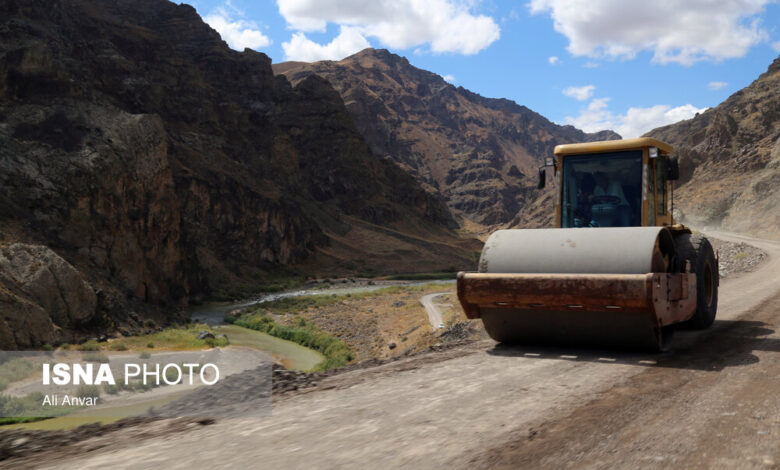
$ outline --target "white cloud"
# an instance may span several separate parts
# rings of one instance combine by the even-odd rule
[[[549,64],[553,65],[557,65],[561,63],[559,57],[555,56],[550,56],[548,59]]]
[[[228,7],[240,16],[241,12],[232,7],[228,1],[224,7],[219,7],[203,18],[205,22],[215,29],[228,44],[232,48],[238,50],[244,50],[245,48],[256,49],[268,46],[273,42],[267,36],[260,31],[255,23],[236,18],[228,11]]]
[[[608,109],[609,98],[596,98],[589,103],[586,109],[582,110],[578,116],[565,118],[566,124],[571,124],[587,132],[595,132],[608,129],[614,130],[624,138],[638,137],[658,127],[670,124],[693,117],[698,113],[704,112],[707,108],[698,108],[690,104],[674,107],[667,105],[657,105],[645,108],[639,107],[632,107],[624,114],[616,114]]]
[[[322,45],[308,39],[304,33],[300,32],[294,33],[290,41],[282,43],[282,47],[288,60],[311,62],[322,60],[339,60],[371,46],[370,44],[358,29],[350,27],[341,27],[339,35],[333,39],[329,44]]]
[[[456,77],[450,74],[447,74],[442,77],[444,80],[450,83],[452,83],[456,82]]]
[[[549,13],[553,19],[555,30],[567,37],[569,41],[568,51],[574,55],[612,59],[631,59],[640,51],[647,50],[654,51],[653,62],[665,64],[671,62],[689,65],[702,60],[717,61],[745,56],[749,48],[767,39],[767,33],[761,26],[759,17],[770,0],[674,0],[637,2],[622,0],[530,0],[529,7],[532,14]]]
[[[727,82],[719,81],[712,81],[708,83],[707,87],[712,90],[719,90],[725,87],[729,84]]]
[[[780,52],[780,41],[775,41],[777,42],[773,42],[771,46],[776,52]]]
[[[474,0],[376,0],[369,2],[362,0],[277,0],[279,11],[291,29],[300,32],[325,31],[329,22],[358,31],[365,38],[376,38],[381,44],[394,49],[404,49],[426,45],[434,53],[446,53],[475,54],[486,48],[500,37],[500,28],[491,17],[472,13],[472,9],[478,2]]]
[[[576,87],[572,86],[567,88],[562,91],[563,94],[567,96],[575,99],[579,101],[584,101],[588,99],[592,96],[595,89],[595,85],[588,85],[584,86]]]

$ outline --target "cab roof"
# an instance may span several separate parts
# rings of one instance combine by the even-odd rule
[[[559,156],[572,155],[577,155],[593,153],[600,153],[635,150],[651,147],[657,147],[661,155],[670,155],[674,152],[674,148],[670,145],[656,139],[647,137],[638,138],[592,142],[572,144],[557,145],[554,150],[555,155]]]

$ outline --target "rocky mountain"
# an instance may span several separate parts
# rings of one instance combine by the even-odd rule
[[[691,119],[653,130],[648,135],[672,143],[681,159],[681,185],[675,195],[675,203],[683,219],[697,226],[721,226],[725,229],[767,237],[780,237],[780,132],[780,56],[769,66],[768,70],[747,87],[735,93],[717,107],[711,108]]]
[[[476,245],[455,237],[453,217],[440,199],[426,191],[394,162],[376,156],[358,131],[339,94],[323,79],[314,76],[291,83],[273,73],[269,57],[253,51],[233,52],[190,6],[159,0],[0,0],[0,347],[26,347],[71,338],[75,329],[115,322],[138,323],[134,312],[156,307],[164,312],[216,293],[256,288],[282,274],[321,274],[433,270],[469,264]]]
[[[586,141],[616,139],[618,135],[609,131],[593,134],[586,134],[571,126],[559,126],[527,108],[509,100],[486,98],[446,82],[441,76],[412,66],[407,59],[383,50],[367,49],[340,61],[324,61],[313,63],[289,62],[273,65],[274,71],[289,78],[292,83],[298,83],[314,74],[326,78],[342,96],[359,130],[376,154],[392,159],[413,175],[430,191],[442,194],[455,214],[481,224],[495,224],[507,222],[525,205],[536,198],[535,173],[544,156],[550,156],[556,144]]]

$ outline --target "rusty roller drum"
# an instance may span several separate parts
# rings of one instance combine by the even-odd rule
[[[695,276],[683,273],[673,273],[675,246],[671,233],[664,227],[627,227],[623,228],[596,228],[501,230],[494,232],[486,242],[479,260],[479,273],[459,273],[458,294],[468,318],[481,318],[489,335],[495,340],[506,343],[525,343],[586,344],[637,349],[665,350],[671,339],[672,325],[690,317],[695,309]]]

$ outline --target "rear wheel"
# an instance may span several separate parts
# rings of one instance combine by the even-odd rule
[[[717,308],[719,276],[718,268],[713,249],[707,238],[700,234],[683,234],[675,239],[676,257],[676,271],[685,272],[686,261],[690,262],[691,272],[696,274],[697,306],[695,313],[688,321],[684,322],[682,326],[693,329],[705,329],[710,327],[715,319]]]

